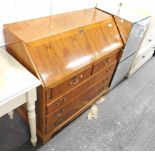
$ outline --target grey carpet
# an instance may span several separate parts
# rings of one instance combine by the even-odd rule
[[[155,150],[155,73],[154,69],[155,63],[155,59],[154,57],[129,79],[124,81],[119,85],[112,90],[107,96],[105,101],[98,105],[98,119],[88,120],[87,119],[88,110],[53,137],[47,144],[43,146],[39,143],[34,149],[31,145],[29,141],[29,130],[27,126],[21,118],[16,114],[14,120],[10,120],[7,116],[0,118],[0,150],[64,150]]]

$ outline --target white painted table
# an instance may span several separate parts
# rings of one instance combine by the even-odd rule
[[[13,119],[13,110],[25,103],[27,103],[28,116],[29,120],[30,129],[31,137],[31,142],[33,146],[35,146],[37,142],[36,129],[36,123],[35,104],[36,99],[37,101],[36,91],[36,87],[40,85],[41,84],[39,80],[34,76],[18,62],[9,54],[4,50],[0,48],[0,117],[8,113],[11,119],[12,117]]]

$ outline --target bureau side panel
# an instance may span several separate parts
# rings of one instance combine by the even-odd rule
[[[38,74],[33,63],[32,62],[30,56],[29,56],[27,48],[24,42],[23,42],[14,35],[8,30],[5,28],[4,27],[4,32],[5,42],[6,50],[13,56],[22,64],[31,72],[36,76],[38,76]]]

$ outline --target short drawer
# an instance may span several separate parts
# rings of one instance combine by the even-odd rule
[[[59,96],[63,94],[69,90],[75,87],[85,80],[91,76],[92,66],[90,66],[90,67],[86,69],[77,75],[72,77],[68,80],[49,90],[48,89],[47,100],[48,102],[49,100]]]
[[[103,70],[90,78],[86,81],[81,84],[74,89],[62,96],[58,98],[47,104],[46,110],[46,114],[50,114],[50,113],[55,111],[66,104],[69,103],[70,100],[74,97],[75,97],[83,91],[89,87],[96,82],[102,80],[104,80],[105,83],[109,82],[111,79],[112,74],[115,68],[117,62],[115,61],[114,63],[108,66]]]
[[[101,70],[105,67],[109,65],[118,60],[118,57],[120,52],[119,51],[121,50],[117,50],[117,51],[111,53],[106,56],[98,61],[98,62],[93,65],[93,69],[92,74],[94,74]]]
[[[83,107],[86,105],[95,97],[100,93],[108,88],[108,83],[105,84],[104,81],[101,81],[97,83],[90,88],[83,92],[83,93],[76,97],[71,101],[63,107],[57,111],[46,117],[46,123],[47,129],[50,129],[58,127],[60,125],[66,120],[73,115]]]

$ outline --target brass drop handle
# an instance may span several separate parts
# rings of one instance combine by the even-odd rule
[[[74,85],[80,82],[81,81],[77,78],[79,77],[74,77],[69,83],[69,85]]]
[[[108,59],[104,60],[103,64],[106,65],[108,65],[110,62],[110,58],[106,58]]]
[[[106,77],[105,78],[103,81],[104,85],[108,80],[110,78]]]
[[[61,118],[57,120],[54,124],[56,126],[58,126],[63,120],[63,118]]]
[[[67,100],[64,98],[60,98],[57,102],[57,103],[55,104],[60,105]]]
[[[105,89],[105,86],[103,86],[102,89]]]
[[[106,70],[106,72],[108,75],[111,71],[111,68],[110,68]]]
[[[79,30],[80,33],[84,33],[84,30],[82,29]]]
[[[54,115],[58,118],[60,118],[62,114],[63,114],[65,110],[64,109],[60,109],[62,110],[58,113]]]
[[[110,63],[110,58],[107,58],[106,62],[107,60],[107,63]]]
[[[105,79],[107,82],[108,78],[108,77],[106,77]]]

